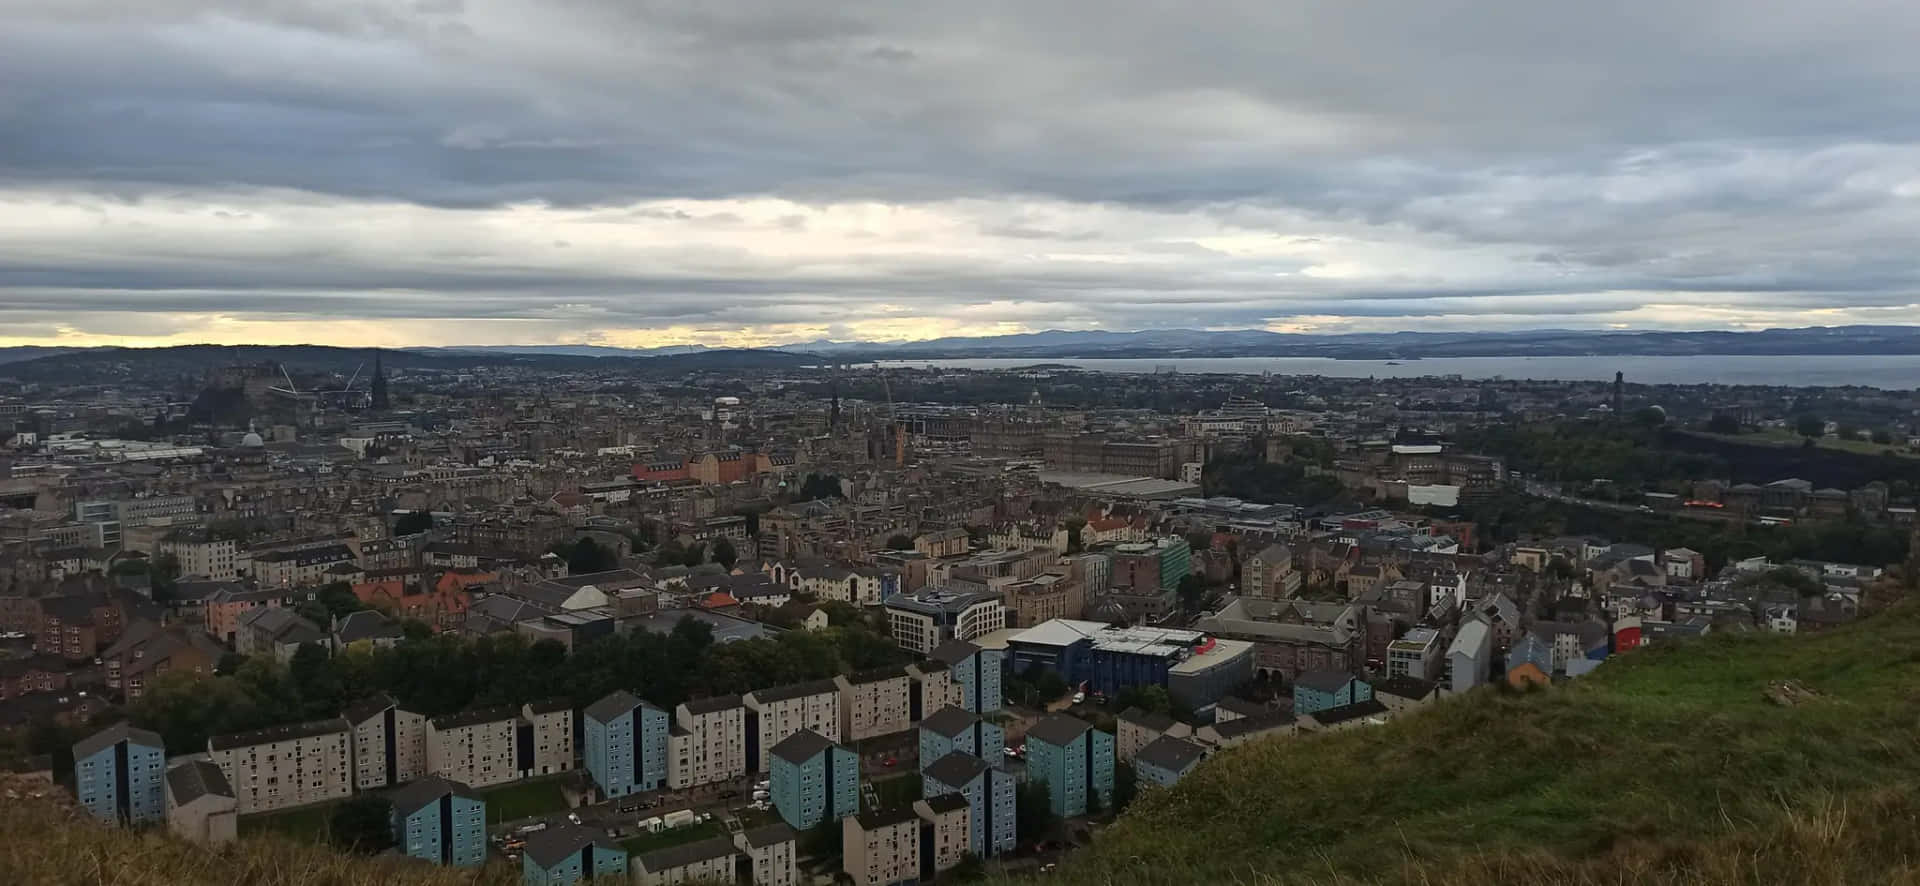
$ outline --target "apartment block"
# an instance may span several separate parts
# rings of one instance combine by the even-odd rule
[[[957,793],[944,793],[915,802],[912,808],[920,819],[921,845],[921,882],[929,882],[939,874],[956,866],[972,851],[970,807],[965,797]]]
[[[477,788],[500,784],[520,778],[518,744],[521,721],[519,714],[512,706],[499,706],[457,713],[429,720],[425,739],[428,771],[432,774]]]
[[[163,741],[157,733],[132,727],[123,722],[107,728],[76,743],[72,749],[76,795],[80,804],[93,817],[105,823],[126,826],[164,821],[166,810],[163,783],[165,772],[165,753]]]
[[[965,798],[969,809],[969,851],[983,859],[1014,850],[1016,843],[1016,780],[1012,774],[1000,766],[966,753],[954,752],[936,761],[923,770],[923,791],[926,797],[955,794]]]
[[[786,738],[772,749],[770,778],[772,799],[783,820],[795,830],[807,830],[826,820],[836,820],[857,812],[860,806],[859,787],[859,755],[811,730],[802,730]]]
[[[232,789],[241,815],[296,807],[345,798],[353,792],[351,729],[344,718],[334,718],[209,738],[209,757],[221,769]]]
[[[517,753],[517,767],[522,777],[553,774],[574,769],[575,755],[574,712],[568,700],[556,698],[527,703],[521,707],[522,724]]]
[[[393,833],[397,848],[402,854],[436,864],[473,867],[484,864],[487,851],[485,801],[468,786],[435,776],[427,776],[406,785],[390,794]]]
[[[787,737],[802,730],[811,730],[832,741],[839,741],[841,733],[840,691],[835,681],[828,679],[750,692],[743,696],[752,768],[759,773],[769,771],[771,748]]]
[[[585,709],[583,713],[583,733],[585,766],[606,797],[618,797],[637,792],[658,790],[667,784],[671,716],[663,710],[624,691],[616,691]]]
[[[169,830],[177,837],[206,846],[220,846],[237,838],[237,799],[220,768],[207,760],[189,759],[167,770],[165,781],[166,816]]]
[[[634,858],[631,863],[632,882],[638,886],[676,886],[687,883],[708,884],[733,882],[738,854],[733,841],[726,837],[712,838],[656,850]]]
[[[411,782],[428,773],[426,747],[427,719],[422,715],[402,710],[392,698],[381,693],[350,706],[342,713],[352,732],[354,787],[356,791],[375,790]]]
[[[909,719],[916,722],[928,714],[946,707],[959,705],[961,698],[961,689],[954,681],[947,665],[936,660],[928,660],[907,665],[906,670],[911,679],[909,705]]]
[[[930,660],[945,664],[960,694],[959,707],[971,712],[986,713],[1000,710],[1004,705],[1003,675],[1005,663],[1005,652],[1001,650],[985,650],[966,640],[955,639],[936,647],[928,656]]]
[[[862,813],[842,819],[843,870],[856,886],[888,886],[918,881],[921,875],[920,842],[920,817],[911,807],[903,807]]]
[[[749,772],[746,750],[746,709],[739,695],[730,695],[684,702],[676,708],[674,725],[669,734],[669,786],[678,789],[739,778]]]
[[[840,692],[841,737],[843,741],[857,741],[903,731],[912,727],[911,708],[914,682],[904,667],[890,666],[834,677]]]
[[[1097,795],[1102,808],[1110,808],[1114,779],[1115,755],[1114,736],[1096,729],[1084,721],[1065,715],[1052,715],[1041,720],[1028,731],[1025,742],[1029,779],[1048,786],[1052,809],[1060,817],[1075,817],[1087,814],[1089,794]]]
[[[627,852],[599,831],[579,826],[563,826],[539,832],[528,840],[522,856],[522,886],[572,886],[590,880],[599,879],[609,882],[627,877],[629,857]]]
[[[734,836],[734,845],[747,860],[747,882],[754,886],[795,886],[799,881],[799,870],[797,864],[797,837],[793,829],[784,824],[776,823],[738,832]]]
[[[988,760],[997,760],[1003,753],[1006,745],[1004,731],[1000,726],[977,715],[955,706],[948,706],[937,711],[920,721],[918,726],[919,740],[919,761],[923,769],[951,753],[960,752]]]

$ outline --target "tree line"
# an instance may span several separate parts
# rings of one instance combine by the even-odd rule
[[[532,641],[511,632],[471,638],[442,633],[381,649],[349,649],[333,655],[318,645],[302,646],[286,665],[267,657],[228,656],[216,677],[174,671],[158,678],[128,713],[135,724],[161,733],[170,749],[185,750],[204,746],[209,736],[336,716],[350,703],[383,691],[408,710],[433,718],[473,708],[520,703],[559,696],[581,708],[616,690],[627,690],[666,709],[691,698],[730,694],[832,677],[836,674],[911,660],[909,655],[862,620],[849,620],[817,632],[787,631],[776,636],[716,644],[709,624],[686,617],[667,634],[638,631],[583,641],[571,655],[555,640]]]

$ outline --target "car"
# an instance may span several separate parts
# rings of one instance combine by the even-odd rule
[[[1076,692],[1072,699],[1072,704],[1080,704],[1085,702],[1086,698],[1086,694],[1083,692]]]
[[[756,790],[753,794],[753,799],[756,801],[764,801],[770,799],[770,792],[765,790]]]
[[[736,798],[740,796],[740,791],[732,789],[719,791],[718,798],[722,800],[728,800]]]
[[[1004,756],[1011,758],[1018,758],[1021,754],[1021,749],[1016,747],[1008,747],[1003,749]]]
[[[569,812],[566,817],[570,823],[574,825],[579,825],[582,823],[582,819],[577,812]]]
[[[771,785],[770,780],[763,780],[755,783],[754,788],[757,790],[769,790]]]
[[[898,761],[896,757],[889,755],[881,761],[884,767],[894,767]]]

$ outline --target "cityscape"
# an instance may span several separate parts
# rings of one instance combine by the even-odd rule
[[[0,410],[12,424],[0,510],[0,713],[14,770],[61,785],[84,814],[109,826],[161,829],[209,848],[270,834],[427,865],[511,869],[520,882],[902,883],[1048,873],[1073,861],[1116,817],[1240,747],[1383,727],[1487,696],[1588,680],[1655,650],[1733,633],[1814,634],[1850,626],[1902,587],[1920,480],[1920,394],[1880,390],[1661,385],[1436,377],[1369,379],[853,365],[799,357],[763,367],[715,365],[715,355],[525,363],[308,348],[299,363],[236,363],[216,349],[185,355],[198,372],[129,370],[146,355],[82,352],[0,366]]]
[[[949,4],[907,0],[0,0],[0,833],[1,886],[1920,886],[1920,63],[1920,3],[1706,0]]]

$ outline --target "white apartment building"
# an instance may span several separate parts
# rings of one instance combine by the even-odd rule
[[[216,539],[199,532],[182,532],[164,537],[155,544],[155,555],[170,554],[176,558],[182,576],[197,575],[218,581],[231,581],[238,577],[240,559],[236,542],[231,539]]]
[[[518,762],[518,736],[521,719],[517,711],[509,705],[463,712],[433,719],[428,722],[426,737],[427,765],[429,773],[476,788],[504,783],[521,777]]]
[[[238,813],[244,815],[346,798],[352,793],[350,730],[343,717],[241,733],[210,737],[208,744],[209,758],[221,769],[234,793]]]
[[[903,666],[890,666],[848,675],[839,675],[834,678],[840,691],[841,741],[852,742],[903,731],[912,727],[911,706],[913,681]]]
[[[406,784],[427,774],[426,736],[428,720],[423,715],[403,710],[388,696],[380,694],[349,707],[342,713],[352,731],[354,783],[356,791],[367,791]]]
[[[669,785],[676,789],[730,780],[744,776],[748,771],[749,762],[746,757],[746,709],[739,695],[694,700],[680,704],[675,710],[675,722],[669,733]]]
[[[1388,672],[1390,676],[1409,676],[1420,680],[1431,681],[1438,679],[1442,657],[1444,652],[1439,633],[1431,628],[1414,628],[1388,645]]]
[[[755,772],[768,772],[771,747],[800,730],[811,730],[837,743],[841,736],[840,691],[833,679],[812,682],[749,692],[742,699],[747,712],[748,729],[757,736],[756,759],[749,761]]]
[[[849,816],[842,820],[843,840],[843,870],[857,886],[881,886],[918,880],[920,872],[919,816],[910,808],[897,808]]]
[[[574,714],[570,703],[564,699],[548,699],[523,705],[520,713],[530,728],[532,746],[530,764],[519,773],[524,777],[550,774],[572,770],[575,761]],[[520,756],[525,760],[526,754],[523,749]]]
[[[795,832],[783,822],[737,832],[734,836],[734,845],[750,862],[752,886],[795,886],[799,881]]]

